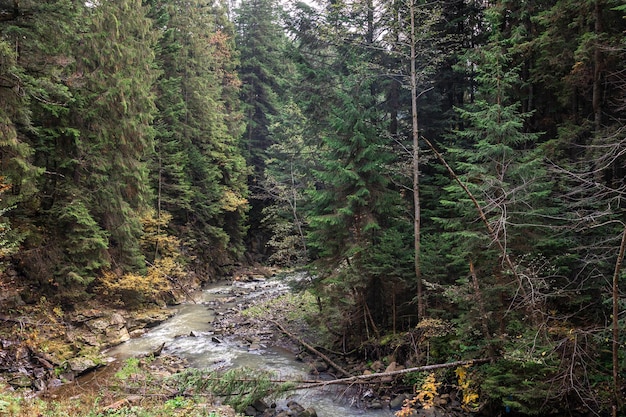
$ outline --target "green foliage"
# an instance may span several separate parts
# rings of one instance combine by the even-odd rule
[[[85,73],[84,88],[75,90],[76,104],[72,109],[81,128],[81,137],[77,144],[76,154],[83,162],[77,166],[81,189],[93,190],[90,210],[109,235],[110,242],[109,251],[119,267],[126,270],[143,269],[144,260],[139,247],[141,228],[139,211],[146,206],[148,193],[146,156],[152,148],[153,131],[150,125],[155,111],[154,100],[151,89],[156,77],[153,48],[156,38],[151,22],[146,16],[147,10],[138,0],[126,0],[121,2],[109,3],[89,9],[87,20],[90,29],[76,53],[81,55],[76,66]]]
[[[157,50],[162,73],[157,82],[158,95],[156,101],[159,112],[155,121],[156,135],[153,159],[155,166],[151,180],[155,190],[158,209],[168,211],[173,217],[171,227],[176,234],[188,242],[189,260],[194,260],[194,268],[205,269],[217,259],[226,264],[228,257],[235,258],[241,254],[244,229],[243,223],[247,209],[246,166],[238,142],[242,128],[238,100],[240,82],[233,70],[238,61],[234,52],[232,27],[225,17],[225,11],[219,5],[205,6],[203,2],[169,2],[153,1],[150,13],[163,31]]]
[[[269,132],[272,116],[278,113],[280,97],[284,95],[285,69],[283,50],[287,38],[280,24],[280,8],[276,0],[254,0],[242,3],[236,11],[235,23],[238,48],[241,54],[241,63],[239,72],[243,85],[241,93],[241,100],[244,104],[244,112],[246,120],[246,130],[243,136],[247,150],[248,163],[253,169],[257,180],[261,180],[263,172],[265,156],[263,153],[272,143]]]
[[[64,207],[62,211],[56,214],[61,230],[65,230],[68,238],[65,245],[65,249],[68,256],[67,263],[59,273],[61,275],[71,275],[77,277],[84,277],[82,284],[86,287],[93,279],[95,274],[100,268],[110,266],[107,260],[106,251],[109,246],[108,233],[100,228],[89,212],[85,204],[77,199]]]
[[[532,415],[542,415],[556,411],[546,404],[546,394],[550,389],[550,385],[547,380],[551,370],[543,364],[539,363],[500,360],[494,364],[481,367],[480,383],[481,393],[489,398],[498,402],[514,411]]]
[[[0,34],[2,97],[0,109],[0,138],[2,174],[12,187],[2,202],[3,217],[10,217],[11,238],[25,250],[17,252],[16,261],[22,262],[27,278],[62,297],[81,298],[98,271],[113,264],[124,272],[146,274],[145,260],[154,261],[154,246],[143,254],[142,215],[152,202],[152,188],[156,191],[158,211],[165,208],[173,214],[170,232],[186,240],[187,261],[195,259],[201,268],[209,268],[241,253],[247,203],[246,168],[237,140],[242,131],[238,102],[239,82],[234,72],[236,62],[232,29],[220,4],[209,7],[181,6],[185,13],[174,11],[179,5],[155,1],[143,6],[138,0],[108,3],[93,7],[69,0],[48,2],[20,2],[18,14],[4,21]]]
[[[128,358],[125,362],[123,367],[117,372],[116,371],[115,377],[121,380],[126,380],[134,375],[139,373],[140,369],[139,365],[140,363],[139,359],[135,358]]]
[[[277,0],[252,0],[240,3],[234,11],[234,19],[237,47],[240,54],[240,64],[238,70],[242,85],[239,97],[241,102],[245,127],[242,137],[242,148],[249,168],[248,185],[250,189],[250,200],[248,242],[262,255],[266,255],[266,248],[269,237],[273,232],[264,221],[263,209],[275,203],[279,206],[284,206],[285,201],[280,201],[281,197],[272,195],[271,190],[274,186],[272,176],[266,177],[265,171],[267,160],[272,154],[265,154],[273,144],[287,137],[272,137],[272,126],[277,115],[284,122],[283,107],[288,108],[290,100],[287,87],[295,82],[290,75],[292,68],[285,52],[285,45],[289,42],[282,26],[281,6]],[[282,232],[288,236],[280,236],[272,242],[272,247],[282,251],[281,258],[286,258],[283,262],[293,262],[299,255],[287,254],[280,242],[283,238],[291,240],[288,233]],[[304,251],[302,242],[298,242],[300,252]],[[282,224],[282,214],[277,221]]]
[[[10,224],[4,215],[10,210],[10,207],[4,207],[0,206],[0,273],[2,272],[4,263],[3,262],[8,256],[17,251],[18,242],[11,234],[11,229]],[[3,197],[4,192],[10,187],[4,183],[4,178],[0,176],[0,203],[2,203]]]
[[[272,374],[265,371],[242,368],[236,368],[223,372],[208,372],[197,370],[189,370],[184,373],[173,376],[173,381],[180,392],[185,392],[191,395],[209,392],[213,395],[223,398],[223,403],[231,406],[237,411],[242,412],[248,406],[259,400],[273,394],[279,394],[290,387],[286,384],[281,385],[271,382]]]
[[[304,208],[307,203],[306,192],[312,188],[311,169],[314,165],[313,156],[313,148],[305,143],[305,131],[308,121],[297,104],[289,101],[283,106],[270,127],[270,132],[275,143],[267,149],[266,165],[261,194],[274,203],[263,209],[263,225],[272,233],[268,243],[273,252],[267,261],[283,266],[300,266],[309,261],[306,236],[308,222]]]

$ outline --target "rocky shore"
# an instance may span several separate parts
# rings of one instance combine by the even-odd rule
[[[108,364],[108,358],[100,353],[105,349],[141,335],[148,329],[166,320],[172,313],[171,309],[156,307],[148,310],[132,311],[104,306],[95,301],[85,303],[71,312],[56,311],[45,300],[28,306],[18,294],[4,293],[0,298],[0,302],[12,304],[10,310],[22,313],[0,316],[4,330],[0,339],[0,383],[22,392],[46,393]],[[290,351],[310,368],[310,379],[331,380],[346,376],[336,370],[339,366],[346,375],[362,375],[391,372],[402,369],[403,365],[390,360],[368,363],[347,357],[330,357],[306,348],[306,341],[298,338],[306,335],[308,340],[322,340],[304,319],[303,309],[310,308],[299,295],[286,296],[290,291],[289,284],[268,279],[274,271],[245,271],[235,275],[225,296],[207,305],[217,315],[211,327],[216,339],[234,339],[251,351],[278,346]],[[404,402],[411,399],[412,395],[404,394],[394,378],[382,378],[376,385],[360,384],[343,390],[345,401],[364,409],[400,410]],[[306,408],[294,401],[281,405],[259,400],[245,409],[245,415],[259,417],[313,417],[318,415],[313,408]],[[149,375],[167,378],[189,367],[184,360],[157,352],[158,359],[143,362],[144,371]],[[434,407],[420,411],[422,416],[467,416],[453,392],[439,395],[433,399]],[[39,340],[24,338],[14,332],[17,328],[31,331],[42,328]],[[106,407],[123,406],[141,393],[128,391],[123,403],[114,402]],[[305,275],[294,274],[291,279],[306,279]],[[168,394],[172,398],[182,394],[174,391]]]

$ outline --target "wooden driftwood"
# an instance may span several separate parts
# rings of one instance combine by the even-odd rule
[[[487,358],[482,358],[480,359],[459,361],[415,367],[394,371],[355,376],[327,381],[294,381],[300,383],[308,384],[308,385],[295,388],[296,389],[330,385],[348,385],[358,383],[379,383],[378,379],[386,377],[393,377],[413,372],[421,372],[432,371],[440,369],[451,368],[462,366],[468,366],[490,362],[491,360]]]
[[[287,379],[271,379],[270,382],[275,383],[287,383],[300,384],[286,388],[282,388],[286,391],[291,391],[331,385],[377,384],[381,383],[383,378],[393,377],[413,372],[426,372],[441,369],[475,365],[490,362],[491,360],[487,358],[459,361],[408,368],[400,370],[363,375],[353,376],[326,381],[298,379],[291,380]],[[243,379],[240,381],[250,382],[252,379]],[[221,380],[217,376],[214,380]]]

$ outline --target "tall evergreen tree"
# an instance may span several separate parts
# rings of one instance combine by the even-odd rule
[[[3,152],[3,171],[13,186],[12,203],[19,202],[12,211],[14,240],[23,244],[22,249],[16,256],[24,274],[46,288],[56,288],[80,281],[83,289],[85,282],[80,275],[93,277],[93,268],[103,264],[107,242],[98,234],[100,230],[88,214],[84,221],[90,225],[63,222],[77,212],[71,208],[60,217],[58,211],[50,222],[49,211],[62,197],[65,186],[74,177],[67,167],[75,161],[72,144],[80,132],[67,120],[73,101],[70,88],[79,77],[76,72],[73,46],[83,22],[84,5],[79,2],[65,0],[46,2],[16,2],[12,17],[3,25],[2,43],[9,41],[13,47],[4,53],[3,78],[9,83],[1,91],[8,94],[2,102],[10,105],[11,113],[4,113],[3,145],[10,147],[8,152]],[[86,240],[74,245],[84,229],[93,227],[84,235]]]
[[[268,262],[284,266],[305,265],[309,260],[306,235],[308,222],[305,208],[307,203],[306,194],[313,186],[311,168],[315,165],[313,148],[305,142],[308,121],[297,104],[290,100],[281,110],[270,127],[270,133],[275,143],[268,148],[264,179],[262,185],[263,194],[274,202],[263,209],[263,221],[272,234],[267,244],[273,249]]]
[[[327,130],[322,137],[322,145],[319,149],[319,165],[315,170],[315,177],[318,183],[311,197],[314,208],[310,218],[310,245],[327,269],[327,273],[340,266],[339,272],[330,274],[331,282],[340,277],[339,287],[344,289],[339,293],[336,286],[334,298],[356,291],[355,312],[358,315],[352,325],[369,322],[375,329],[388,319],[385,303],[385,293],[382,289],[385,278],[392,279],[385,272],[393,265],[391,248],[385,245],[384,237],[400,226],[400,193],[394,190],[386,173],[387,167],[394,158],[384,140],[386,127],[377,114],[376,97],[369,94],[369,78],[354,67],[354,72],[346,77],[343,84],[347,91],[337,91],[339,101],[334,103],[329,116]],[[353,335],[357,338],[367,337],[366,328],[361,328],[362,332],[355,331]],[[385,262],[371,271],[375,259],[381,261],[383,257]],[[364,316],[364,322],[357,319]]]
[[[77,72],[81,74],[80,84],[74,90],[76,101],[72,108],[71,122],[80,127],[80,136],[74,139],[73,181],[67,185],[64,203],[60,202],[50,210],[54,213],[64,214],[67,207],[77,207],[76,214],[67,221],[80,223],[87,222],[97,230],[96,223],[101,228],[100,237],[108,236],[108,252],[115,266],[125,270],[141,270],[146,266],[138,243],[141,232],[140,211],[147,206],[149,196],[147,158],[153,146],[152,118],[155,110],[152,89],[156,77],[153,48],[156,38],[152,28],[152,21],[146,17],[147,10],[139,0],[125,0],[118,2],[104,2],[86,6],[87,31],[83,35],[77,50]],[[79,248],[84,244],[77,241]]]
[[[302,107],[306,109],[310,122],[305,141],[318,156],[314,168],[315,188],[309,191],[310,208],[307,212],[309,235],[308,248],[319,269],[321,279],[316,284],[317,291],[330,299],[329,306],[341,309],[346,320],[339,324],[356,345],[371,336],[379,335],[385,325],[395,323],[394,304],[396,287],[403,288],[410,273],[410,259],[403,255],[400,260],[395,256],[407,253],[407,227],[401,193],[391,180],[392,174],[391,164],[395,159],[391,135],[392,125],[386,100],[389,89],[389,72],[384,66],[386,48],[380,43],[386,28],[375,12],[374,1],[356,1],[343,4],[328,3],[320,16],[309,13],[294,22],[299,42],[297,56],[301,79],[293,93]]]
[[[548,230],[564,225],[558,219],[552,185],[547,180],[547,174],[538,140],[541,135],[528,130],[531,114],[522,110],[522,67],[512,62],[517,50],[516,38],[507,31],[509,14],[506,8],[495,6],[486,11],[486,21],[491,32],[488,44],[471,52],[465,61],[475,70],[476,91],[474,100],[458,111],[464,127],[449,138],[447,159],[454,162],[454,178],[458,182],[445,188],[449,195],[441,201],[442,206],[457,214],[438,219],[446,231],[445,237],[453,240],[454,251],[448,254],[451,269],[461,276],[457,284],[464,285],[474,301],[468,313],[461,315],[464,324],[459,329],[466,344],[472,332],[479,346],[483,341],[494,344],[493,335],[506,335],[514,331],[519,333],[518,338],[504,343],[500,348],[511,352],[527,347],[532,339],[536,346],[523,357],[505,356],[497,366],[486,371],[484,382],[489,388],[491,397],[522,410],[531,411],[540,398],[551,398],[544,405],[549,408],[572,392],[551,390],[540,375],[556,372],[557,366],[554,361],[547,361],[542,369],[529,366],[521,379],[511,374],[511,370],[540,356],[537,345],[550,350],[550,339],[537,331],[556,310],[552,310],[555,291],[563,296],[571,282],[558,276],[551,253],[544,253],[555,241]],[[525,377],[540,380],[534,389],[522,391]]]
[[[538,135],[527,131],[524,123],[531,115],[520,111],[521,104],[515,93],[520,80],[519,68],[511,67],[510,44],[496,28],[501,18],[496,8],[488,10],[488,17],[494,30],[489,44],[470,54],[467,62],[475,68],[477,89],[475,100],[458,110],[465,127],[455,132],[452,138],[456,146],[448,146],[449,159],[455,161],[457,174],[477,201],[486,217],[473,228],[469,228],[467,223],[456,224],[456,228],[461,228],[457,248],[463,255],[457,253],[454,258],[464,258],[469,262],[479,265],[478,259],[484,259],[486,271],[492,271],[495,263],[511,270],[511,265],[503,261],[509,251],[517,250],[520,255],[529,249],[522,244],[526,239],[527,226],[516,230],[515,224],[541,224],[533,218],[533,208],[542,208],[536,206],[549,191],[542,176],[543,168],[535,145]],[[444,206],[465,207],[460,211],[470,224],[480,215],[466,191],[452,184],[447,190],[455,196],[443,201]],[[494,248],[493,253],[484,249],[491,243]]]
[[[159,45],[158,59],[162,66],[163,73],[159,80],[157,105],[159,109],[157,121],[155,186],[158,206],[174,215],[175,226],[186,241],[194,242],[189,249],[196,260],[194,269],[212,268],[220,264],[230,264],[241,254],[247,201],[246,170],[238,140],[241,134],[241,118],[238,106],[239,81],[234,72],[235,63],[232,25],[226,20],[224,7],[219,2],[169,2],[153,1],[152,13],[163,33]]]
[[[269,233],[261,226],[263,208],[272,202],[264,197],[262,186],[265,164],[265,151],[273,144],[269,132],[272,117],[279,113],[280,101],[288,101],[284,82],[285,72],[289,70],[284,58],[286,35],[282,27],[279,2],[275,0],[253,0],[241,3],[235,12],[236,40],[241,62],[238,72],[242,82],[241,99],[246,127],[243,138],[247,160],[250,170],[249,185],[251,192],[250,229],[248,239],[248,245],[250,250],[266,257],[265,248]]]

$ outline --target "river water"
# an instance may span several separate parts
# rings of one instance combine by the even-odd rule
[[[270,371],[279,379],[311,379],[306,365],[296,360],[294,353],[278,347],[260,343],[253,346],[236,338],[221,337],[213,332],[213,323],[219,315],[241,303],[241,297],[246,297],[250,300],[256,297],[277,295],[288,290],[287,284],[276,279],[249,283],[238,282],[215,284],[196,295],[195,303],[189,302],[173,308],[177,309],[173,317],[139,337],[130,340],[109,350],[107,354],[122,359],[152,353],[164,343],[164,353],[176,355],[186,359],[192,367],[211,370],[245,367]],[[323,389],[311,389],[293,392],[288,398],[281,398],[276,403],[280,407],[289,400],[295,400],[303,406],[315,408],[319,417],[355,416],[376,417],[386,417],[395,415],[391,410],[363,410],[352,405],[359,400],[352,395],[344,395],[345,387],[331,386]]]

